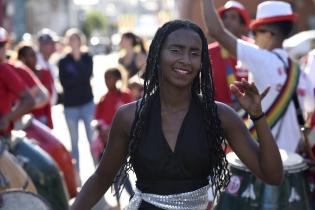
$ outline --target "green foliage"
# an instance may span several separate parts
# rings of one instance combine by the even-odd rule
[[[82,29],[88,38],[89,37],[94,33],[92,32],[98,32],[102,33],[105,29],[108,23],[107,19],[100,11],[94,10],[89,10],[85,15],[85,19],[84,17]]]

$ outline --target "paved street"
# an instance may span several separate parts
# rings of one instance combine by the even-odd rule
[[[94,56],[94,77],[92,81],[93,91],[94,91],[95,101],[97,102],[102,95],[106,92],[106,87],[104,81],[104,73],[107,68],[116,65],[118,56],[117,54],[112,54],[108,55],[100,55]],[[91,155],[90,155],[88,142],[86,137],[83,122],[79,128],[79,142],[80,162],[80,166],[81,170],[80,174],[82,185],[94,171],[95,169]],[[70,139],[63,113],[63,109],[62,105],[58,105],[53,108],[54,132],[64,144],[66,148],[70,150],[71,146]],[[105,195],[106,202],[111,206],[116,206],[116,200],[113,196],[110,189]],[[121,200],[122,207],[126,206],[128,202],[128,197],[126,192],[123,192]],[[109,209],[104,207],[104,202],[97,207],[92,210],[100,210]],[[132,179],[134,180],[134,175],[131,175]]]

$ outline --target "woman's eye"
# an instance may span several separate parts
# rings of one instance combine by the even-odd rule
[[[175,48],[173,48],[169,50],[173,53],[180,53],[180,50]]]
[[[201,53],[197,51],[193,51],[190,53],[194,56],[199,56],[200,54]]]

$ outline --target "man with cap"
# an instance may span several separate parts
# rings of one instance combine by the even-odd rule
[[[243,77],[247,80],[248,73],[247,70],[240,68],[236,68],[237,62],[236,58],[232,55],[217,42],[214,42],[208,45],[208,49],[211,61],[212,67],[212,71],[214,83],[215,91],[215,99],[221,102],[231,105],[234,109],[238,110],[238,104],[235,99],[234,95],[230,93],[229,85],[236,80],[240,81]],[[242,4],[236,1],[227,1],[224,6],[220,7],[217,11],[225,26],[233,35],[244,40],[250,40],[246,36],[250,22],[250,18],[248,13]]]
[[[23,81],[19,77],[15,72],[6,62],[6,44],[8,40],[8,34],[4,28],[0,27],[0,100],[0,136],[5,136],[9,135],[12,128],[13,121],[17,119],[32,109],[35,104],[35,102],[30,92]],[[15,104],[16,106],[12,108]]]
[[[226,49],[232,54],[236,56],[241,65],[249,71],[249,80],[256,83],[258,89],[252,92],[263,91],[266,87],[270,86],[269,94],[265,97],[262,103],[264,114],[256,117],[253,121],[248,122],[252,125],[262,118],[266,118],[269,124],[280,148],[290,152],[295,152],[302,137],[296,111],[298,104],[303,108],[304,113],[312,111],[314,107],[314,98],[312,89],[307,87],[312,86],[308,77],[299,70],[289,59],[287,54],[282,48],[282,43],[289,35],[292,30],[296,16],[292,11],[290,4],[280,1],[266,1],[259,4],[257,9],[256,20],[251,23],[250,27],[254,34],[255,44],[249,43],[237,38],[226,30],[221,21],[217,16],[212,0],[202,0],[202,8],[205,21],[210,34]],[[253,135],[256,133],[252,130]]]
[[[55,82],[57,82],[56,81],[58,77],[58,67],[54,64],[49,61],[49,58],[50,60],[52,54],[56,51],[56,44],[59,40],[59,39],[56,33],[50,29],[46,28],[44,28],[38,32],[38,45],[39,50],[37,54],[37,64],[40,68],[41,69],[46,69],[50,71],[51,75]],[[57,93],[56,86],[54,86],[52,90],[53,90],[51,96],[51,105],[52,105],[56,104],[57,100]]]

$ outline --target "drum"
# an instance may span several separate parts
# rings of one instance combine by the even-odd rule
[[[36,189],[32,181],[20,165],[15,157],[5,150],[0,157],[0,192],[7,189],[18,189],[32,192],[36,192]]]
[[[76,197],[77,193],[77,188],[79,176],[75,169],[74,165],[72,161],[72,157],[70,153],[51,131],[50,129],[39,121],[34,118],[24,118],[23,126],[27,136],[28,137],[36,140],[41,148],[45,150],[55,161],[62,172],[69,194],[70,198]]]
[[[215,210],[273,210],[310,210],[309,190],[306,181],[305,173],[307,166],[304,162],[301,156],[281,150],[280,152],[283,163],[284,171],[284,182],[279,186],[273,186],[264,183],[248,170],[244,164],[239,159],[234,152],[227,154],[227,159],[230,166],[232,175],[228,186],[219,199]]]
[[[64,210],[68,209],[68,201],[69,199],[67,190],[65,186],[64,181],[60,173],[59,169],[53,159],[43,150],[37,145],[33,144],[30,140],[25,137],[24,138],[18,137],[14,137],[11,146],[11,150],[14,155],[21,158],[25,160],[23,167],[30,177],[35,185],[39,195],[41,195],[49,202],[53,209],[60,209]]]
[[[16,209],[23,210],[51,210],[51,209],[49,205],[45,199],[40,196],[30,192],[15,190],[8,190],[10,191],[6,191],[0,192],[0,209],[3,210],[18,210]]]

